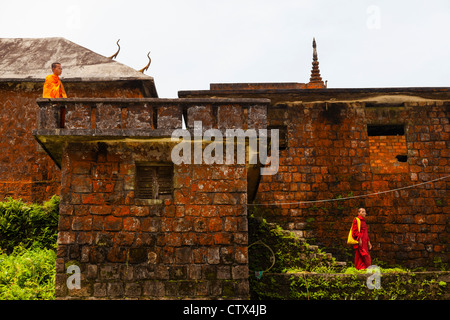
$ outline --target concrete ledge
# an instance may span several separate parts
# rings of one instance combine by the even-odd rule
[[[35,101],[40,105],[44,103],[51,102],[59,104],[88,103],[116,103],[120,104],[125,103],[137,103],[142,104],[146,103],[157,104],[211,104],[215,105],[235,103],[242,104],[269,104],[271,99],[263,98],[172,98],[102,98],[39,98]]]

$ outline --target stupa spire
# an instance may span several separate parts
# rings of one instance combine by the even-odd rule
[[[310,83],[319,83],[323,84],[323,82],[320,74],[318,58],[316,44],[315,38],[313,38],[313,57],[312,68],[311,72]]]

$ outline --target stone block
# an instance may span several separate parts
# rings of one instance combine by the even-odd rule
[[[242,106],[238,105],[220,105],[218,108],[217,122],[218,121],[217,127],[220,129],[234,129],[243,128]]]
[[[127,128],[132,129],[153,129],[153,109],[151,105],[147,104],[135,104],[127,106]]]
[[[217,120],[214,117],[213,110],[213,106],[209,105],[201,105],[197,106],[189,106],[187,109],[187,128],[192,129],[194,128],[194,121],[202,121],[202,127],[203,131],[213,128]]]
[[[182,109],[180,105],[159,105],[157,111],[157,129],[167,129],[182,128]]]
[[[120,129],[122,126],[122,111],[120,106],[107,103],[98,103],[96,106],[97,115],[96,118],[96,129]]]
[[[250,106],[248,109],[248,119],[247,121],[248,125],[248,129],[263,129],[267,128],[267,121],[268,123],[267,114],[267,106]]]
[[[64,129],[91,129],[91,107],[87,105],[79,104],[69,104],[66,106],[65,117],[65,122]]]

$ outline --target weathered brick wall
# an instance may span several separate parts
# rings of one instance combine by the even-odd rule
[[[262,203],[314,201],[350,197],[401,188],[439,178],[449,174],[450,127],[448,121],[450,114],[448,102],[433,101],[404,103],[390,108],[365,108],[364,103],[295,103],[269,110],[269,125],[286,124],[288,131],[288,148],[280,153],[280,167],[277,175],[261,177],[256,202]],[[374,246],[372,257],[412,266],[432,265],[436,257],[448,261],[448,240],[449,194],[450,181],[448,179],[399,191],[345,200],[276,206],[272,218],[288,229],[304,229],[304,235],[312,237],[335,253],[343,253],[349,227],[358,207],[366,207],[368,214],[368,222],[371,239]],[[406,136],[397,138],[368,137],[367,124],[404,124]],[[399,151],[408,155],[407,163],[398,163],[393,161],[394,154],[387,151],[387,147],[393,147],[397,155]],[[381,146],[381,140],[389,141],[391,145]],[[375,150],[384,150],[383,154]]]
[[[29,202],[40,202],[48,200],[52,195],[60,193],[60,170],[33,137],[32,130],[37,129],[37,118],[39,110],[35,99],[42,96],[43,83],[33,82],[14,82],[0,82],[0,118],[2,122],[0,129],[0,146],[1,150],[0,159],[0,200],[8,196],[19,198]],[[115,82],[96,82],[92,83],[74,82],[64,83],[68,97],[143,97],[143,90],[142,85],[127,81],[117,81]]]
[[[14,84],[6,85],[0,82],[0,118],[2,122],[0,129],[0,200],[9,195],[15,198],[21,198],[25,201],[38,202],[47,200],[54,194],[59,194],[59,170],[53,162],[35,140],[31,132],[36,128],[38,108],[35,101],[38,94],[38,86],[34,84]]]
[[[400,155],[404,155],[407,156],[406,139],[404,135],[399,135],[397,136],[372,136],[368,137],[369,142],[370,164],[372,172],[376,174],[386,174],[403,173],[408,172],[408,162],[400,162],[396,157]]]
[[[246,169],[244,165],[237,166],[217,165],[205,167],[200,165],[186,165],[174,166],[174,186],[173,199],[156,204],[150,200],[135,199],[135,162],[143,161],[170,162],[170,146],[165,144],[120,143],[108,144],[102,155],[96,144],[71,144],[64,150],[63,163],[62,192],[57,259],[56,296],[60,298],[74,297],[117,298],[148,298],[153,299],[187,297],[248,297],[246,190]],[[66,267],[73,263],[81,267],[81,290],[68,290],[66,284]]]
[[[223,164],[195,164],[192,157],[190,163],[175,164],[171,158],[172,149],[178,142],[170,139],[174,129],[181,129],[182,114],[186,114],[187,129],[192,129],[193,120],[202,120],[205,127],[225,133],[225,127],[266,128],[265,115],[269,100],[205,99],[66,99],[64,103],[66,110],[66,123],[64,129],[58,128],[58,101],[39,99],[40,115],[39,128],[35,134],[62,169],[60,214],[57,255],[56,296],[60,298],[141,298],[145,299],[210,298],[248,298],[247,168],[245,164],[226,164],[227,154],[223,154]],[[144,165],[173,167],[173,190],[169,198],[144,199],[141,195],[140,168]],[[74,263],[81,268],[81,289],[72,289],[67,286],[67,268]],[[196,140],[189,140],[187,144],[195,150]]]

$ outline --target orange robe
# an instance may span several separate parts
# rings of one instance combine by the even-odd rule
[[[54,74],[51,74],[46,77],[44,86],[43,91],[43,98],[67,98],[63,85],[58,76]]]

